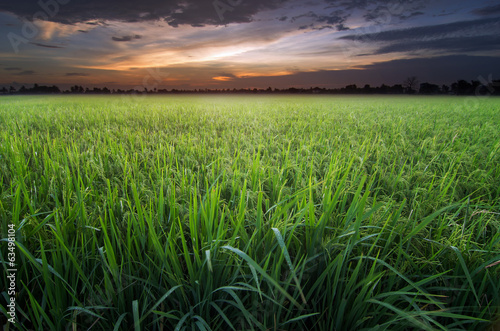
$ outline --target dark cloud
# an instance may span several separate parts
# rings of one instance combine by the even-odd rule
[[[361,11],[366,21],[378,23],[389,23],[395,18],[401,20],[405,20],[422,14],[421,10],[425,8],[428,3],[428,0],[412,0],[408,1],[396,0],[357,0],[349,1],[329,0],[325,0],[330,6],[330,8],[337,8],[347,12],[351,12],[355,10]]]
[[[9,68],[4,68],[4,70],[9,71],[18,71],[22,70],[21,68],[17,67],[7,67]]]
[[[440,14],[434,15],[432,16],[437,17],[441,17],[448,16],[456,14],[457,11],[447,12],[444,10],[442,10]]]
[[[240,0],[233,1],[221,0],[208,1],[206,0],[188,0],[188,1],[176,4],[164,18],[169,25],[175,27],[186,24],[194,26],[201,25],[225,25],[231,23],[247,23],[253,21],[253,16],[263,10],[278,8],[289,0],[252,0],[254,1]]]
[[[23,71],[15,74],[15,75],[22,76],[32,75],[35,74],[35,71],[31,70],[25,70],[27,71]]]
[[[292,17],[290,21],[293,22],[297,21],[298,19],[305,18],[309,18],[314,17],[312,18],[317,18],[318,15],[311,11],[308,12],[300,15],[299,15]]]
[[[70,77],[81,77],[90,76],[89,74],[85,73],[66,73],[65,76]]]
[[[288,0],[256,0],[250,1],[242,0],[229,2],[225,0],[186,0],[181,2],[169,0],[110,0],[106,1],[98,0],[72,0],[64,5],[59,5],[55,8],[48,8],[48,20],[68,24],[80,22],[87,22],[92,25],[99,25],[100,21],[115,20],[129,22],[148,21],[164,19],[170,26],[189,25],[201,26],[206,25],[220,25],[234,23],[250,22],[255,14],[262,10],[276,8]],[[44,12],[43,8],[35,1],[1,1],[0,6],[0,11],[10,12],[22,17],[31,18],[38,12]]]
[[[352,34],[344,36],[338,39],[355,41],[366,43],[382,44],[379,49],[374,52],[374,54],[382,54],[402,52],[409,52],[425,50],[464,53],[483,51],[492,51],[500,49],[500,22],[496,19],[480,19],[476,20],[458,22],[436,25],[385,31],[377,33],[361,34]],[[362,54],[359,56],[370,55],[372,54]]]
[[[340,24],[336,25],[337,32],[338,31],[345,31],[350,29],[351,28],[347,27],[343,24]]]
[[[324,0],[327,5],[326,12],[317,13],[310,11],[306,13],[292,17],[291,21],[293,22],[299,19],[308,18],[315,22],[311,26],[303,25],[298,29],[321,29],[330,28],[342,31],[349,29],[347,25],[347,21],[355,12],[359,12],[366,21],[370,23],[383,24],[393,23],[395,19],[402,21],[426,14],[422,11],[428,1],[424,0],[401,1],[393,0],[358,0],[352,1]],[[318,28],[315,23],[321,24]]]
[[[97,21],[85,22],[85,24],[95,26],[106,26],[110,25],[108,24],[101,20],[102,21]]]
[[[217,74],[217,76],[222,77],[232,78],[236,78],[237,77],[233,74],[229,73],[219,73],[221,74]]]
[[[131,41],[135,39],[140,39],[143,37],[139,35],[130,35],[128,36],[116,37],[112,37],[113,42],[114,41],[121,42],[127,42]]]
[[[497,5],[485,7],[472,11],[472,13],[476,14],[477,15],[483,16],[496,15],[500,14],[500,4]]]
[[[64,47],[59,46],[44,44],[40,43],[30,42],[30,44],[41,47],[48,48],[57,49],[62,48]]]
[[[333,12],[329,15],[322,15],[317,17],[317,22],[329,24],[327,25],[335,25],[339,24],[344,23],[346,19],[348,16],[342,11],[336,11],[334,12]]]
[[[186,0],[182,1],[162,0],[109,0],[105,1],[97,0],[72,0],[64,5],[59,5],[57,9],[48,14],[49,20],[67,24],[82,22],[92,25],[103,25],[105,21],[112,20],[131,22],[163,20],[173,27],[188,25],[195,27],[203,27],[207,25],[225,25],[231,23],[244,23],[253,21],[256,14],[264,10],[283,8],[286,3],[295,3],[291,0]],[[312,5],[324,5],[324,11],[306,14],[293,17],[292,21],[300,17],[307,17],[324,28],[328,26],[334,29],[341,30],[346,28],[346,21],[354,10],[361,10],[366,20],[374,22],[386,22],[389,17],[394,17],[404,20],[420,15],[428,0],[413,0],[409,1],[391,0],[356,0],[352,1],[338,0],[311,0],[294,8],[307,8]],[[0,11],[11,12],[21,17],[32,18],[34,14],[44,10],[34,1],[21,0],[23,1],[6,1],[0,4]],[[285,21],[289,19],[288,15],[278,16],[278,21]]]
[[[406,20],[410,18],[425,14],[417,9],[423,9],[423,6],[403,8],[391,11],[391,9],[385,6],[379,6],[375,8],[367,11],[364,17],[368,22],[372,22],[382,24],[390,23],[395,18],[402,20]]]
[[[331,4],[335,6],[339,6],[339,5],[343,7],[347,10],[359,9],[363,9],[367,7],[370,1],[366,0],[360,0],[344,1],[330,0],[326,0],[326,2]]]
[[[424,15],[424,12],[418,11],[410,13],[407,15],[400,15],[399,18],[403,19],[407,19],[418,16]]]
[[[344,25],[347,19],[351,15],[341,10],[336,10],[326,15],[324,14],[317,14],[314,12],[310,11],[304,14],[298,15],[291,18],[291,23],[301,19],[306,18],[313,21],[314,23],[299,26],[299,30],[312,29],[317,30],[328,29],[335,29],[339,31],[350,29]],[[317,27],[315,23],[321,24]]]
[[[491,51],[500,50],[500,35],[492,35],[488,36],[466,37],[446,38],[417,42],[411,41],[396,43],[379,48],[374,54],[382,54],[398,52],[405,52],[421,50],[442,50],[460,53],[465,53],[481,51]]]
[[[459,34],[467,36],[467,34],[474,36],[486,34],[500,33],[500,23],[498,19],[479,19],[481,20],[464,21],[444,24],[411,28],[385,31],[377,33],[365,34],[355,34],[344,36],[338,39],[366,42],[373,42],[386,41],[390,42],[423,38],[443,38],[450,35]]]

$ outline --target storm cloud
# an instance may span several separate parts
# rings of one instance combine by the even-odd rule
[[[490,34],[500,33],[500,20],[495,18],[496,19],[484,19],[465,21],[443,24],[402,29],[398,29],[368,34],[353,34],[344,36],[338,39],[345,40],[352,40],[369,42],[370,41],[397,41],[422,38],[440,38],[457,34],[467,36],[467,35]]]
[[[198,26],[248,22],[252,20],[252,16],[262,10],[275,8],[288,0],[255,0],[251,1],[235,0],[218,0],[214,1],[200,0],[171,1],[167,0],[111,0],[107,1],[95,0],[72,0],[65,4],[59,4],[54,0],[42,1],[40,5],[33,1],[6,1],[0,3],[0,11],[9,12],[21,17],[30,18],[40,12],[46,13],[46,20],[68,24],[103,20],[131,22],[164,20],[171,26],[187,25]]]
[[[139,35],[134,35],[132,36],[128,36],[116,37],[112,37],[113,42],[114,41],[121,42],[127,42],[131,41],[135,39],[139,39],[143,38]]]
[[[0,54],[2,58],[0,84],[15,82],[20,75],[35,80],[47,79],[47,84],[74,84],[75,80],[97,85],[112,80],[114,87],[131,87],[155,80],[154,68],[161,68],[169,77],[157,80],[174,88],[182,86],[195,88],[226,87],[340,86],[351,83],[376,85],[382,82],[389,84],[401,81],[405,75],[417,75],[422,81],[447,80],[474,77],[469,71],[484,72],[482,63],[488,63],[495,76],[500,48],[500,6],[489,0],[454,2],[450,0],[307,0],[185,0],[181,1],[159,0],[98,0],[22,0],[0,2]],[[459,64],[445,71],[440,70],[447,60]]]
[[[383,54],[399,52],[408,52],[420,50],[442,50],[463,53],[482,51],[492,51],[500,48],[500,21],[497,19],[480,19],[428,26],[391,30],[375,33],[361,34],[363,33],[351,34],[338,38],[341,40],[346,40],[364,43],[379,44],[383,44],[372,54]]]

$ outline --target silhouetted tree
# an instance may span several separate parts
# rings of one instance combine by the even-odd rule
[[[229,93],[250,94],[250,93],[261,94],[265,93],[312,94],[401,94],[405,93],[412,94],[416,92],[418,79],[414,76],[406,79],[403,83],[390,86],[383,84],[378,87],[372,87],[368,84],[358,88],[356,84],[352,84],[341,88],[330,89],[317,87],[301,88],[289,88],[281,89],[269,87],[266,89],[250,88],[232,89],[207,89],[181,90],[173,89],[169,91],[166,89],[155,89],[148,90],[145,86],[142,90],[128,89],[130,90],[113,89],[112,91],[106,87],[101,88],[95,87],[92,88],[75,85],[62,93],[115,94],[165,94],[169,93],[176,94],[207,93]],[[451,90],[456,95],[500,95],[500,80],[495,80],[487,82],[471,81],[470,83],[464,80],[459,80],[451,85],[451,88],[446,85],[439,86],[431,83],[424,83],[420,84],[420,94],[449,94]],[[40,94],[61,93],[61,90],[56,86],[41,86],[35,83],[33,88],[28,88],[22,86],[18,91],[12,86],[0,89],[0,94],[15,94],[16,92],[20,94]]]
[[[430,95],[434,94],[438,94],[440,93],[440,89],[438,85],[427,83],[421,83],[420,86],[419,92],[422,94],[426,94]]]
[[[79,86],[75,85],[70,88],[72,94],[73,93],[84,93],[84,88],[81,86]]]
[[[395,94],[404,94],[404,89],[402,85],[400,84],[395,84],[397,85],[393,85],[390,89],[390,93]]]
[[[416,92],[416,88],[418,85],[418,80],[416,76],[412,76],[407,78],[403,81],[403,86],[406,90],[406,93],[411,94],[415,93]]]
[[[379,92],[383,94],[387,94],[389,92],[390,88],[388,85],[382,84],[379,88]]]
[[[473,85],[464,80],[460,80],[457,82],[452,84],[451,88],[454,94],[459,95],[465,95],[472,94],[473,92]]]
[[[492,80],[492,82],[488,84],[490,92],[493,94],[498,95],[500,95],[500,80]]]
[[[345,88],[348,93],[353,93],[357,92],[357,85],[355,84],[350,84],[352,85],[347,85]]]

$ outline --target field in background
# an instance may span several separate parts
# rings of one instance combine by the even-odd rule
[[[219,330],[316,330],[409,329],[478,330],[492,328],[492,323],[499,315],[500,295],[500,236],[500,99],[377,97],[114,97],[6,97],[0,99],[0,200],[1,238],[7,238],[8,224],[16,225],[18,326],[22,329],[52,330],[169,330],[175,329]],[[0,293],[0,310],[6,311],[7,292]],[[0,260],[6,260],[7,244],[0,243]],[[7,285],[4,262],[0,282]]]

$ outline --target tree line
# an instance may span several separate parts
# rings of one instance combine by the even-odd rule
[[[487,82],[459,80],[449,85],[438,85],[426,82],[422,83],[418,82],[417,78],[413,76],[404,80],[402,84],[398,84],[390,86],[382,83],[379,87],[373,87],[367,84],[362,87],[353,84],[340,88],[322,88],[318,87],[302,88],[293,88],[281,89],[268,87],[267,89],[247,88],[249,89],[194,89],[190,90],[176,89],[150,89],[144,88],[143,90],[133,89],[114,89],[94,87],[92,89],[77,85],[72,86],[66,90],[62,90],[58,87],[54,85],[50,86],[46,86],[35,84],[30,88],[23,86],[17,90],[12,85],[8,88],[4,87],[0,90],[0,94],[4,95],[23,94],[140,94],[192,94],[196,93],[203,94],[231,93],[244,94],[359,94],[392,94],[396,95],[409,94],[434,95],[500,95],[500,80],[494,80]]]

